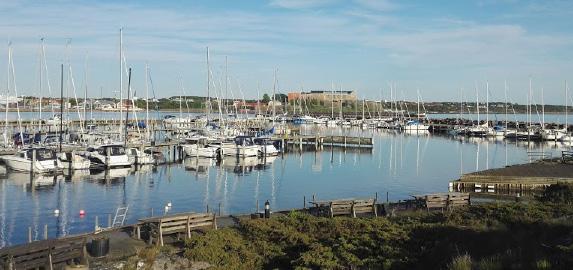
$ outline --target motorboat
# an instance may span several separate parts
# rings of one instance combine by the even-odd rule
[[[217,157],[219,150],[220,146],[213,144],[209,144],[208,139],[204,137],[197,137],[193,138],[188,138],[182,146],[185,155],[195,157],[201,157],[212,158]]]
[[[47,148],[30,148],[26,149],[20,150],[13,155],[5,156],[0,157],[4,162],[6,164],[7,168],[13,171],[17,171],[39,173],[54,173],[59,170],[58,161],[54,150]]]
[[[91,162],[92,166],[102,166],[107,168],[126,167],[133,165],[127,154],[123,145],[117,144],[109,144],[93,147],[89,147],[87,150],[86,155]]]
[[[85,170],[90,168],[91,163],[89,159],[88,158],[73,151],[71,152],[67,152],[61,153],[58,155],[58,159],[59,163],[64,170]]]
[[[259,155],[262,156],[275,156],[279,154],[280,152],[273,142],[270,138],[260,137],[262,138],[256,138],[253,140],[254,144],[258,146],[259,148]]]
[[[233,142],[229,143],[230,142],[225,142],[221,144],[221,151],[222,155],[226,156],[249,157],[258,156],[259,152],[259,146],[255,145],[253,141],[253,137],[245,136],[236,136]]]
[[[150,153],[146,153],[146,152],[134,147],[127,149],[127,153],[129,161],[133,164],[138,165],[154,164],[155,160],[152,154]]]

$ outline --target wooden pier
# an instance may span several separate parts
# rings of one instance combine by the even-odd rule
[[[560,159],[540,160],[533,163],[514,165],[503,168],[493,169],[465,174],[458,180],[450,183],[450,187],[456,191],[485,192],[504,194],[512,194],[517,193],[521,194],[539,191],[550,185],[560,183],[573,183],[573,165],[566,159]]]

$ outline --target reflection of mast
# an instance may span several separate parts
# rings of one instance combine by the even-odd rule
[[[479,169],[479,152],[480,146],[479,148],[479,143],[476,143],[477,150],[476,153],[476,166],[475,171],[478,171]]]
[[[275,180],[276,182],[275,174],[274,163],[272,163],[271,166],[271,202],[273,206],[274,204],[276,208],[276,185]]]
[[[419,163],[420,147],[420,136],[416,136],[417,140],[417,145],[416,162],[416,175],[419,176]]]
[[[7,201],[6,203],[7,195],[7,190],[6,179],[2,179],[4,180],[0,180],[1,182],[1,195],[0,201],[2,202],[0,205],[0,248],[7,246],[7,236],[6,232],[7,230],[6,217],[7,213],[6,209]]]

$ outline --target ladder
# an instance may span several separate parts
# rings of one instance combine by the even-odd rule
[[[124,226],[123,225],[128,211],[128,206],[124,206],[126,207],[119,207],[117,208],[115,216],[113,220],[112,227]]]

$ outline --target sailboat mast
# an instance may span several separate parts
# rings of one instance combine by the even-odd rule
[[[128,138],[128,124],[129,114],[129,110],[130,109],[126,108],[126,114],[124,130],[124,138],[125,138],[124,142],[124,146],[127,146]],[[129,105],[130,99],[130,95],[131,71],[131,67],[129,68],[128,77],[127,98],[126,103],[128,103]]]
[[[566,136],[568,133],[568,97],[568,84],[566,79],[565,82],[565,130]]]
[[[477,119],[477,123],[479,126],[480,122],[480,118],[479,103],[479,93],[478,89],[477,82],[475,82],[476,99],[476,105]]]
[[[541,88],[541,94],[542,110],[542,119],[541,128],[544,129],[545,127],[545,113],[544,106],[545,108],[544,99],[544,88]]]
[[[60,118],[59,137],[59,152],[62,152],[63,128],[63,111],[64,107],[63,94],[63,83],[64,85],[63,78],[63,64],[61,64],[61,78],[60,105]]]
[[[146,62],[145,71],[145,78],[146,84],[145,82],[146,90],[146,124],[147,138],[148,140],[150,139],[150,135],[149,116],[149,77],[148,79],[149,67],[147,63]]]
[[[120,34],[119,55],[119,60],[120,66],[119,70],[120,76],[120,85],[119,90],[120,94],[119,105],[120,112],[119,117],[120,121],[120,130],[122,129],[123,125],[121,120],[121,116],[123,111],[123,60],[122,62],[123,56],[123,51],[122,47],[123,43],[123,28],[120,28]]]
[[[83,111],[83,118],[84,124],[85,126],[86,120],[86,109],[87,101],[88,83],[88,54],[86,54],[85,65],[84,73],[85,77],[85,87],[84,92]]]
[[[39,117],[38,121],[39,127],[38,129],[41,134],[42,122],[42,111],[43,93],[42,89],[43,73],[43,69],[42,65],[43,59],[43,55],[42,50],[40,54],[39,69],[40,73],[39,88],[40,95],[39,96]],[[42,44],[44,39],[45,38],[41,38]],[[43,43],[42,46],[43,48]]]
[[[486,81],[486,126],[489,127],[489,83],[490,82]]]
[[[508,123],[508,115],[507,92],[508,89],[507,85],[507,81],[504,81],[504,94],[505,112],[505,129],[507,133]]]
[[[279,68],[275,68],[274,73],[273,93],[272,98],[272,108],[273,126],[276,118],[276,106],[275,108],[276,102],[275,98],[276,94],[277,80],[277,69]]]
[[[207,73],[207,96],[206,109],[206,113],[207,123],[209,122],[210,114],[210,72],[209,53],[209,48],[207,45],[206,50],[206,55]]]

